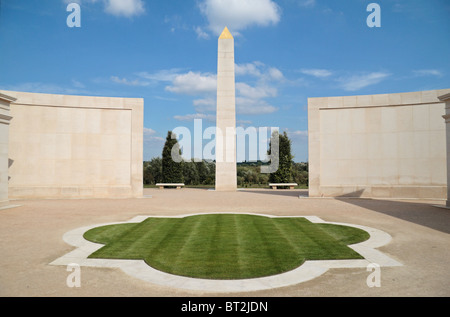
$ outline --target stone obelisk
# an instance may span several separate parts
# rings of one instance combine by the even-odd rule
[[[218,40],[218,60],[217,83],[217,106],[216,129],[216,182],[215,187],[216,191],[235,191],[237,187],[236,162],[236,121],[235,98],[235,70],[234,47],[234,39],[226,26]]]

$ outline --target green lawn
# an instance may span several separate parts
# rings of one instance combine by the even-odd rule
[[[212,279],[237,279],[267,276],[289,271],[299,266],[306,260],[353,259],[362,259],[360,255],[346,245],[361,242],[369,238],[369,234],[357,228],[327,224],[314,224],[304,218],[271,218],[260,216],[240,214],[210,214],[192,216],[181,218],[149,218],[140,223],[130,223],[97,227],[85,233],[84,237],[90,241],[106,245],[89,256],[92,258],[121,259],[141,259],[154,268],[165,272],[183,276]]]

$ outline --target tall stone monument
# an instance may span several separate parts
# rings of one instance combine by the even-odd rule
[[[235,70],[234,47],[234,39],[226,26],[218,40],[218,60],[217,83],[217,106],[216,129],[216,182],[215,187],[216,191],[235,191],[237,187],[236,162],[236,122],[235,99]]]

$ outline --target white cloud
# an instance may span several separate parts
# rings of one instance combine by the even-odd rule
[[[276,80],[280,80],[284,79],[284,75],[283,74],[279,69],[272,67],[271,67],[268,72],[269,76],[273,79]]]
[[[236,125],[242,127],[246,126],[244,125],[248,125],[252,124],[252,121],[248,120],[236,120]]]
[[[236,64],[235,67],[235,72],[236,76],[247,75],[251,75],[256,77],[260,77],[262,74],[260,68],[264,66],[264,64],[260,62],[256,61],[252,63],[240,64]]]
[[[208,93],[212,93],[216,92],[217,88],[217,80],[216,75],[205,73],[194,72],[190,71],[189,73],[177,75],[174,79],[171,86],[167,86],[166,89],[168,91],[179,94],[196,95]]]
[[[153,129],[144,127],[143,130],[143,134],[144,142],[148,143],[151,142],[156,142],[165,141],[165,139],[161,137],[155,135],[157,132],[154,130]]]
[[[12,85],[7,85],[2,87],[2,89],[12,91],[22,91],[36,93],[58,94],[73,95],[86,94],[89,92],[75,83],[77,82],[72,82],[72,86],[66,86],[58,84],[39,82],[28,82]]]
[[[72,85],[77,88],[82,88],[80,89],[86,88],[84,84],[79,81],[78,81],[74,79],[72,79]]]
[[[209,23],[208,28],[217,35],[221,33],[225,26],[228,26],[231,32],[235,34],[240,31],[245,29],[250,26],[254,25],[261,26],[266,26],[279,23],[281,12],[280,8],[273,0],[203,0],[199,5],[200,10],[206,17]]]
[[[298,4],[303,7],[314,7],[316,3],[316,0],[299,0]]]
[[[299,137],[302,138],[308,137],[308,131],[306,130],[298,130],[296,131],[287,131],[288,135],[293,138]]]
[[[276,94],[276,90],[269,87],[252,87],[244,83],[236,83],[236,113],[245,115],[266,114],[275,112],[279,109],[267,103],[263,98],[277,95]],[[199,113],[207,113],[216,111],[216,98],[208,97],[207,98],[194,100],[193,102],[195,110]]]
[[[125,78],[120,78],[116,76],[111,76],[111,80],[115,83],[121,84],[129,86],[149,86],[150,84],[149,82],[141,81],[137,79],[132,81],[129,80]]]
[[[358,75],[354,75],[349,77],[337,79],[341,82],[342,88],[347,91],[356,91],[365,87],[376,84],[380,82],[390,76],[390,74],[385,72],[374,72],[366,74]]]
[[[173,102],[178,100],[176,98],[172,98],[160,96],[154,96],[155,99],[166,101],[171,101]]]
[[[257,83],[253,86],[243,82],[236,82],[236,110],[238,114],[266,114],[275,112],[279,109],[271,105],[266,102],[265,98],[277,97],[277,89],[267,84],[268,83],[260,78],[274,78],[279,79],[283,75],[275,68],[271,68],[266,72],[267,67],[262,71],[258,69],[262,66],[266,67],[264,64],[255,62],[238,67],[240,74],[251,74],[259,79]],[[188,120],[192,120],[196,118],[210,120],[211,122],[212,118],[208,113],[216,112],[217,77],[215,74],[196,72],[190,72],[183,74],[177,74],[170,85],[166,87],[167,91],[178,94],[201,96],[201,98],[193,100],[193,105],[197,113],[193,115],[176,116],[175,119],[183,121]]]
[[[157,132],[156,131],[150,128],[145,128],[144,126],[143,131],[144,135],[153,135]]]
[[[276,88],[273,86],[272,81],[280,81],[284,79],[283,73],[278,69],[274,67],[267,67],[263,62],[255,62],[244,64],[235,64],[236,76],[243,76],[247,75],[257,78],[257,83],[253,86],[243,82],[236,82],[236,103],[237,113],[242,114],[269,114],[277,111],[278,108],[270,104],[264,99],[267,98],[276,97],[278,92]]]
[[[261,86],[253,87],[245,83],[239,82],[241,83],[236,83],[236,89],[239,95],[243,97],[254,99],[260,99],[268,97],[273,97],[277,95],[277,90],[274,88],[266,86]]]
[[[283,73],[278,69],[274,67],[267,67],[263,62],[255,61],[251,63],[239,64],[235,64],[235,72],[236,76],[252,76],[256,78],[261,81],[266,81],[271,80],[280,81],[284,79]]]
[[[154,157],[159,157],[161,154],[162,147],[165,141],[166,140],[162,137],[155,135],[158,133],[154,130],[149,128],[143,128],[144,156],[144,160],[149,160]]]
[[[243,97],[236,97],[236,112],[239,114],[245,115],[268,114],[276,112],[279,109],[269,104],[265,100],[247,98]]]
[[[63,3],[67,5],[71,3],[74,3],[81,4],[82,0],[63,0]],[[95,2],[95,0],[87,0],[90,2]]]
[[[117,16],[121,16],[130,17],[140,15],[145,12],[144,2],[141,0],[105,0],[105,12]]]
[[[171,68],[173,69],[162,70],[152,73],[145,72],[141,72],[137,73],[138,76],[148,80],[157,81],[173,81],[179,74],[181,70],[181,69],[177,68]]]
[[[186,31],[191,29],[191,27],[185,22],[184,21],[182,16],[178,14],[173,14],[175,15],[165,16],[164,19],[164,23],[168,24],[172,33],[176,32],[178,30],[182,30]]]
[[[440,77],[443,76],[442,72],[438,70],[434,69],[425,69],[421,70],[416,70],[412,72],[417,76],[436,76]]]
[[[130,86],[140,86],[144,87],[156,84],[159,82],[169,82],[173,81],[176,77],[180,75],[179,73],[182,69],[174,68],[173,69],[161,70],[151,73],[145,71],[136,73],[134,75],[136,78],[135,79],[121,78],[117,76],[111,76],[110,80],[115,83]]]
[[[195,113],[197,114],[178,115],[174,116],[174,120],[175,119],[179,121],[192,121],[195,119],[200,119],[212,122],[215,122],[216,118],[214,115],[210,114]]]
[[[328,70],[324,69],[303,69],[302,68],[301,73],[308,75],[309,75],[320,78],[324,78],[328,77],[332,75],[332,72]]]
[[[200,39],[209,39],[209,37],[210,37],[208,33],[204,31],[201,27],[198,26],[194,28],[195,32],[197,33],[197,37]]]
[[[99,1],[103,3],[105,12],[117,16],[122,16],[130,18],[130,17],[140,15],[145,13],[145,6],[143,0],[63,0],[64,3],[67,4],[75,2],[81,5],[86,2],[89,3],[95,3],[99,2]]]
[[[216,111],[216,99],[211,97],[206,97],[208,98],[194,100],[193,103],[194,107],[196,111],[201,113],[208,112],[212,112]]]
[[[193,101],[194,106],[210,106],[214,104],[215,106],[216,100],[211,98],[210,98],[207,98],[203,99],[198,99]]]

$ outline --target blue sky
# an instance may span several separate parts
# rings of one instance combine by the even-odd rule
[[[308,161],[307,127],[307,97],[315,97],[391,93],[450,88],[450,1],[444,0],[220,0],[73,0],[0,0],[0,89],[45,93],[145,98],[144,160],[160,155],[167,132],[181,126],[193,129],[193,119],[202,119],[203,129],[214,125],[217,58],[217,37],[226,25],[235,37],[237,121],[241,127],[279,127],[280,131],[287,131],[292,141],[292,150],[297,162]],[[65,8],[72,2],[80,3],[81,10],[81,28],[69,28],[65,22],[69,14]],[[379,4],[381,11],[381,27],[368,28],[366,21],[369,14],[366,10],[371,1]]]

